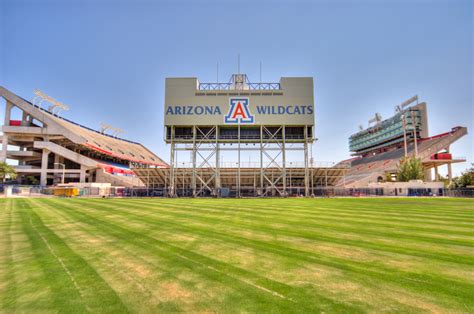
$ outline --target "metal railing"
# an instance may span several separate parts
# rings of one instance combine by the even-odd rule
[[[338,163],[326,161],[317,161],[319,162],[308,163],[308,167],[321,168],[330,168],[336,165]],[[241,162],[240,165],[241,168],[260,168],[260,162]],[[238,162],[220,162],[219,164],[220,168],[238,168],[239,165]],[[286,162],[286,168],[305,168],[304,162]],[[194,163],[189,162],[179,162],[174,166],[177,168],[192,168]],[[283,167],[281,162],[274,163],[264,162],[262,167],[277,167],[275,166]],[[338,168],[342,168],[347,169],[351,167],[348,165],[339,165]],[[215,168],[215,163],[209,163]]]
[[[198,90],[210,91],[227,90],[234,90],[232,87],[236,84],[230,83],[199,83],[198,88]],[[280,83],[245,83],[243,89],[238,89],[241,90],[280,90],[281,88]]]
[[[241,134],[240,139],[243,140],[260,140],[260,135],[249,135]],[[297,135],[288,134],[284,135],[286,140],[290,140],[305,139],[304,134]],[[238,140],[238,135],[224,135],[220,134],[217,139],[224,140]],[[174,139],[187,140],[192,140],[194,136],[190,135],[180,135],[178,134],[174,136]],[[282,135],[277,135],[272,137],[267,134],[263,134],[263,139],[268,139],[272,138],[272,140],[281,140],[283,139]],[[205,138],[203,135],[199,135],[195,138],[199,140]],[[215,135],[210,135],[206,139],[212,140],[210,139],[215,139]],[[168,135],[167,139],[170,140],[170,138]]]

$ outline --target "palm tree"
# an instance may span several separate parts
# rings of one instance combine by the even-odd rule
[[[15,179],[17,175],[15,168],[9,165],[5,162],[0,162],[0,178],[2,181],[4,183],[7,177],[11,179]]]

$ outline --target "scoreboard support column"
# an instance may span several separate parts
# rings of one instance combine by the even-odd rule
[[[192,160],[192,168],[193,166],[192,175],[192,196],[195,197],[196,197],[197,187],[196,188],[197,183],[196,178],[197,174],[196,167],[196,161],[197,155],[196,157],[197,152],[196,141],[196,126],[193,126],[192,133],[193,131],[193,141]]]
[[[238,169],[237,174],[237,190],[236,197],[239,198],[241,197],[241,154],[241,128],[239,123],[238,128],[238,160],[237,165]]]
[[[309,189],[309,175],[308,156],[308,131],[307,126],[305,126],[304,131],[305,132],[304,139],[305,137],[304,146],[304,168],[305,166],[304,173],[305,195],[305,197],[309,197],[310,196]]]
[[[175,156],[176,152],[175,149],[174,135],[175,131],[174,126],[171,126],[171,136],[170,163],[170,169],[169,190],[169,197],[174,197],[176,196],[175,191],[175,173],[174,175],[175,167]]]
[[[286,186],[287,184],[286,157],[286,126],[283,126],[282,129],[282,187],[283,185],[282,190],[283,190],[282,195],[283,197],[287,197],[288,193],[287,194],[287,190]]]
[[[215,196],[218,197],[220,196],[219,193],[221,187],[220,166],[220,153],[219,132],[219,127],[215,125],[215,156],[215,185]]]

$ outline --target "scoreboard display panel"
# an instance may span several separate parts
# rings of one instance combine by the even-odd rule
[[[309,77],[296,78],[281,78],[279,83],[275,83],[276,88],[266,90],[264,85],[255,84],[258,89],[252,88],[252,84],[224,85],[225,89],[220,89],[219,83],[212,89],[203,90],[197,78],[167,78],[165,92],[164,123],[166,127],[171,126],[226,126],[239,125],[244,126],[259,125],[276,126],[280,125],[293,126],[307,126],[312,127],[314,123],[314,109],[313,78]]]

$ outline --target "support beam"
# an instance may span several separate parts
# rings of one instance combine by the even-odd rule
[[[215,152],[216,156],[215,159],[216,163],[215,168],[215,192],[216,196],[219,196],[219,191],[221,187],[220,166],[220,151],[219,134],[219,130],[218,126],[215,126]]]
[[[287,186],[286,165],[286,126],[283,126],[282,129],[282,181],[283,189],[282,187],[283,193],[283,197],[287,197],[288,193],[287,192],[286,184]]]
[[[264,194],[264,179],[263,152],[263,126],[260,126],[260,186],[261,190],[260,192],[260,196],[263,196]]]
[[[43,149],[42,154],[41,170],[40,183],[41,186],[46,186],[47,184],[47,177],[48,163],[48,159],[50,152],[48,149]]]
[[[305,172],[304,176],[305,192],[305,196],[307,197],[311,196],[309,194],[309,176],[308,157],[308,145],[307,130],[307,126],[305,126],[304,131],[305,132],[304,137],[305,138],[304,145],[304,160]]]
[[[453,183],[452,182],[452,163],[450,162],[448,162],[447,165],[448,170],[449,184]],[[447,153],[450,153],[450,148],[448,145],[446,148]]]
[[[175,145],[174,139],[175,133],[174,126],[171,126],[171,140],[170,161],[170,169],[169,190],[169,195],[170,197],[174,197],[176,196],[175,191],[175,173],[174,175],[175,167]]]
[[[236,193],[237,198],[240,198],[241,196],[241,174],[240,170],[241,164],[241,127],[239,123],[238,128],[238,160],[237,183],[237,195]]]
[[[196,157],[197,152],[196,141],[196,126],[193,126],[193,141],[192,160],[193,165],[192,178],[192,196],[195,197],[196,197],[197,188],[196,184],[197,184],[196,178],[197,174],[196,165],[196,161],[197,155]]]
[[[11,115],[11,111],[13,107],[13,104],[8,101],[7,100],[5,110],[4,125],[7,126],[10,124]]]
[[[80,178],[80,183],[85,183],[86,181],[86,170],[87,168],[81,165]]]
[[[2,148],[0,156],[0,162],[5,162],[7,158],[8,144],[9,137],[7,133],[3,133],[2,140]]]
[[[448,175],[449,180],[449,184],[453,183],[452,182],[452,165],[451,163],[447,163]]]
[[[5,162],[7,158],[8,140],[8,136],[9,135],[4,132],[3,131],[2,146],[2,150],[0,156],[0,160],[1,162]],[[11,111],[13,107],[13,106],[8,100],[6,103],[5,109],[4,126],[9,126],[11,115]]]

